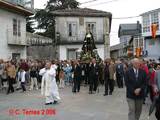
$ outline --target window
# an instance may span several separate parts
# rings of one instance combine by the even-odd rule
[[[151,13],[151,23],[153,24],[154,23],[158,25],[157,29],[157,31],[159,27],[159,23],[158,12],[153,12],[155,13]]]
[[[97,36],[96,31],[96,23],[94,22],[87,22],[86,24],[87,28],[86,26],[86,31],[89,30],[93,35],[95,41],[96,39],[96,34]]]
[[[143,15],[143,32],[150,32],[150,20],[149,15],[145,15],[144,17]]]
[[[138,38],[134,38],[134,47],[139,47],[138,44]]]
[[[87,24],[86,27],[87,25],[86,31],[88,29],[93,35],[94,37],[96,34],[96,23],[92,22],[94,23],[91,22],[85,23]]]
[[[139,46],[141,47],[145,46],[144,45],[143,41],[144,42],[143,38],[140,38],[139,41]]]
[[[68,23],[68,36],[70,37],[78,35],[77,34],[77,24],[75,23]]]
[[[17,20],[15,19],[13,19],[13,35],[17,35]]]
[[[16,19],[13,19],[13,35],[15,36],[19,35],[17,36],[21,36],[21,21]]]
[[[18,20],[18,36],[21,36],[21,22],[22,21]]]
[[[67,57],[69,60],[73,59],[77,59],[76,56],[77,56],[76,53],[76,49],[68,49],[67,52],[68,53]]]
[[[12,59],[15,60],[20,60],[20,53],[12,53]]]

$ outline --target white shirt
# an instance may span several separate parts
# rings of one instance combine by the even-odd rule
[[[139,70],[134,68],[133,67],[134,71],[134,72],[137,78],[138,78],[138,76]]]
[[[25,82],[25,76],[26,72],[25,71],[21,71],[23,72],[20,72],[21,82]]]

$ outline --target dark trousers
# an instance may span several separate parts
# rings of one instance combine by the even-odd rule
[[[85,74],[85,84],[89,84],[89,74]]]
[[[104,85],[104,81],[103,76],[101,73],[99,76],[99,81],[101,85]]]
[[[160,96],[158,100],[157,99],[156,110],[155,115],[157,119],[158,120],[160,120]]]
[[[25,84],[25,82],[21,82],[21,86],[23,91],[26,91]]]
[[[80,86],[81,80],[76,78],[74,78],[73,83],[74,83],[73,88],[73,92],[79,92],[80,90]]]
[[[109,79],[105,80],[105,94],[108,94],[108,90],[109,88],[109,93],[112,93],[114,89],[114,82],[116,82],[112,79]]]
[[[98,82],[98,76],[94,76],[94,78],[93,76],[91,80],[90,78],[90,83],[89,90],[90,92],[95,91],[97,90]]]
[[[14,82],[14,78],[12,78],[8,77],[8,82],[9,88],[8,86],[7,94],[11,92],[9,91],[14,92],[13,84]]]
[[[85,83],[85,75],[84,75],[80,78],[82,78],[81,81],[83,83]]]
[[[123,88],[123,76],[118,74],[116,75],[117,83],[117,84],[119,88]]]
[[[151,101],[153,102],[154,94],[154,92],[152,86],[149,86],[149,92]]]

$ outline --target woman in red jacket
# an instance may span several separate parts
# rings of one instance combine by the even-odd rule
[[[154,81],[155,77],[156,67],[157,65],[154,63],[152,63],[150,67],[151,67],[149,70],[149,88],[150,98],[152,102],[153,100],[153,99],[156,94],[154,91],[155,79]]]

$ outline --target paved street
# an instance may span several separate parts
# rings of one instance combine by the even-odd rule
[[[3,92],[1,90],[0,97],[0,120],[127,120],[127,115],[128,109],[125,96],[125,89],[117,89],[116,87],[114,94],[111,96],[105,96],[104,98],[103,94],[104,88],[100,86],[100,92],[95,94],[89,95],[88,92],[88,88],[82,86],[81,89],[80,93],[74,95],[71,91],[71,87],[67,87],[64,89],[60,89],[60,94],[62,99],[61,103],[60,103],[56,105],[51,105],[45,106],[44,104],[44,100],[45,100],[40,94],[40,90],[36,91],[28,91],[25,93],[20,93],[20,91],[16,91],[15,93],[7,95]],[[21,113],[17,115],[9,113],[9,110],[17,110],[22,111],[23,109],[28,110],[47,110],[48,108],[53,109],[55,109],[55,115],[49,115],[43,114],[45,115],[25,114]],[[146,104],[143,108],[143,115],[141,116],[141,120],[147,120],[147,117],[149,104]],[[152,116],[150,120],[155,120],[154,116]]]

